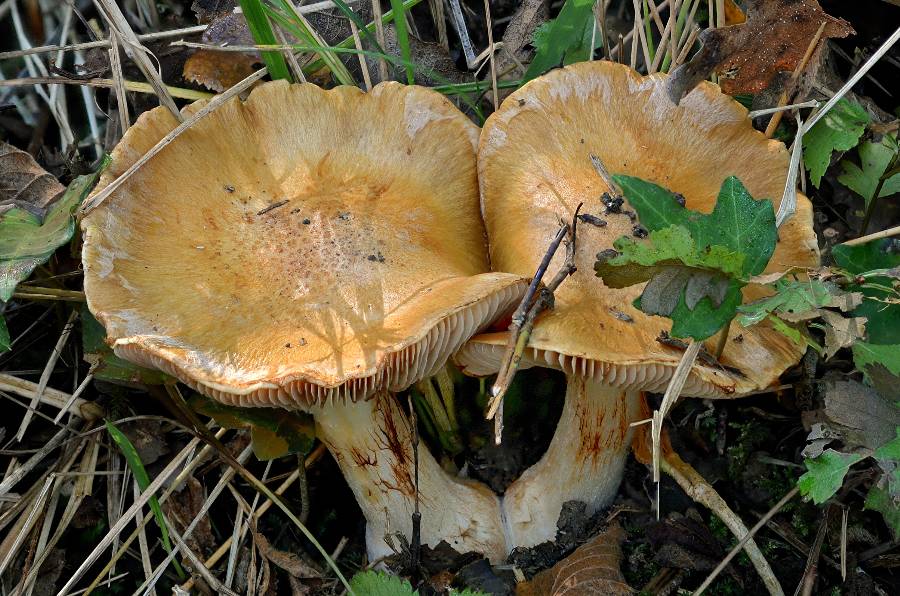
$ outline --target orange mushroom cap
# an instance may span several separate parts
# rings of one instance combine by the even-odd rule
[[[672,326],[668,319],[647,316],[631,305],[644,286],[608,289],[592,270],[596,254],[622,235],[631,235],[633,222],[624,215],[603,215],[602,194],[610,190],[593,168],[589,155],[598,155],[610,172],[640,177],[684,195],[687,208],[707,213],[712,211],[723,180],[736,175],[756,199],[770,198],[777,208],[785,187],[789,158],[783,143],[767,139],[752,127],[746,109],[708,82],[700,85],[676,107],[667,97],[664,74],[643,76],[616,62],[598,61],[571,65],[535,79],[508,97],[486,123],[481,135],[478,164],[484,217],[488,232],[493,269],[530,276],[559,227],[559,219],[569,220],[580,202],[585,202],[582,211],[607,219],[607,226],[578,225],[576,264],[579,270],[556,290],[555,308],[541,317],[535,326],[524,361],[602,379],[609,383],[653,390],[663,389],[683,354],[655,340]],[[699,362],[686,386],[685,394],[711,396],[745,392],[770,386],[785,369],[799,360],[803,349],[765,324],[745,329],[735,322],[721,362],[740,370],[743,376]],[[797,211],[779,230],[780,241],[766,271],[818,266],[819,257],[809,200],[798,194]],[[505,338],[496,336],[477,337],[459,358],[476,375]],[[562,249],[549,267],[551,274],[562,263]],[[747,287],[744,298],[757,298],[761,292]]]
[[[258,86],[246,101],[232,99],[190,128],[134,174],[102,204],[83,217],[85,288],[89,307],[105,327],[116,354],[140,364],[156,367],[213,397],[232,404],[300,407],[335,396],[361,400],[377,389],[400,390],[434,371],[468,337],[516,304],[524,291],[524,281],[513,274],[488,273],[485,234],[479,211],[475,158],[478,129],[442,95],[423,88],[385,82],[367,94],[347,86],[325,91],[311,84],[292,85],[279,81]],[[160,108],[143,114],[118,145],[95,193],[106,187],[178,124],[171,114]],[[202,100],[185,109],[192,113],[206,104]]]

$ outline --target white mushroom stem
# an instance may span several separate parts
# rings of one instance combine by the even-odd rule
[[[508,548],[533,546],[556,538],[557,522],[564,503],[571,500],[585,502],[590,514],[607,505],[616,493],[623,474],[625,461],[630,448],[633,430],[629,425],[639,417],[639,391],[614,387],[575,375],[569,375],[564,407],[551,444],[541,460],[526,471],[508,488],[503,499]]]
[[[379,393],[367,401],[329,404],[325,407],[313,409],[319,435],[334,456],[367,521],[367,550],[371,561],[394,553],[385,541],[385,536],[400,533],[410,540],[412,532],[412,515],[415,509],[414,457],[412,445],[412,430],[408,417],[391,394]],[[451,476],[443,470],[424,444],[420,443],[418,451],[419,463],[419,491],[422,545],[434,547],[443,539],[461,554],[472,551],[484,554],[494,563],[504,562],[506,554],[499,499],[485,485]]]

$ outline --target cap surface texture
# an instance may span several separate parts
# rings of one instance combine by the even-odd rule
[[[478,129],[443,96],[423,88],[386,82],[367,93],[345,86],[326,91],[312,85],[275,82],[257,86],[246,101],[231,99],[175,139],[83,219],[85,286],[89,307],[104,326],[116,353],[134,362],[161,369],[213,397],[232,404],[298,407],[336,397],[361,400],[377,389],[399,390],[434,371],[464,340],[515,304],[525,289],[519,276],[489,272],[484,230],[479,209],[475,157]],[[95,193],[113,181],[178,124],[170,113],[159,107],[142,115],[118,145]],[[184,109],[191,114],[206,104],[199,101]]]
[[[722,181],[736,175],[756,199],[771,198],[777,211],[787,176],[789,155],[782,143],[766,139],[753,128],[746,109],[711,84],[703,83],[676,106],[667,98],[664,74],[642,76],[622,65],[601,60],[564,67],[534,80],[510,95],[485,124],[479,147],[479,177],[484,217],[488,232],[493,269],[531,276],[562,221],[570,221],[579,203],[585,203],[581,210],[606,220],[605,228],[580,222],[577,235],[576,274],[564,281],[555,294],[555,308],[541,316],[531,337],[524,364],[541,364],[616,384],[648,388],[664,387],[683,352],[655,341],[661,332],[672,328],[669,319],[647,316],[632,306],[644,285],[620,289],[607,288],[593,272],[597,252],[610,247],[615,239],[633,233],[634,222],[627,214],[627,200],[620,213],[606,213],[601,195],[610,190],[595,171],[589,155],[598,155],[610,173],[637,176],[684,195],[687,208],[707,213],[713,209]],[[720,396],[769,386],[787,367],[797,362],[803,351],[789,339],[765,325],[744,329],[734,322],[721,362],[742,372],[734,375],[721,367],[698,362],[684,392],[689,395]],[[799,194],[796,214],[779,229],[780,240],[767,271],[818,265],[819,259],[809,199]],[[551,276],[562,263],[564,252],[561,248],[548,269]],[[745,289],[745,301],[760,296],[759,290]],[[484,339],[488,344],[504,343],[496,337]]]

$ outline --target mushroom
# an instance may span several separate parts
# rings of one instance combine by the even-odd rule
[[[682,356],[680,351],[656,340],[671,325],[667,319],[647,316],[631,305],[644,286],[610,290],[594,274],[595,255],[635,229],[627,204],[620,206],[603,196],[609,189],[594,169],[589,155],[598,155],[609,171],[641,177],[684,195],[688,209],[711,212],[723,179],[736,174],[755,198],[771,198],[778,203],[785,187],[789,156],[784,146],[754,130],[744,108],[711,84],[702,84],[675,107],[665,94],[666,75],[641,76],[623,65],[597,61],[571,65],[534,80],[508,97],[483,127],[478,158],[483,213],[488,231],[491,262],[496,270],[531,275],[558,229],[560,219],[569,220],[581,201],[582,211],[607,221],[606,226],[580,224],[577,233],[576,272],[555,292],[555,307],[537,320],[521,365],[555,368],[567,373],[566,400],[555,434],[544,457],[510,486],[503,497],[509,546],[529,547],[555,538],[557,518],[565,501],[584,501],[592,513],[609,502],[618,488],[632,435],[630,425],[641,415],[641,391],[663,391]],[[714,364],[698,362],[688,379],[682,394],[713,398],[730,396],[770,386],[787,367],[796,363],[803,352],[787,338],[764,325],[744,330],[735,323],[720,362],[741,372],[733,373]],[[818,265],[818,254],[809,200],[800,195],[795,215],[784,225],[769,270]],[[469,374],[484,375],[496,372],[508,338],[506,333],[475,336],[456,357]],[[562,249],[549,267],[550,276],[562,264]]]
[[[439,370],[466,339],[511,309],[525,292],[525,281],[517,275],[489,272],[484,229],[479,210],[475,154],[479,130],[443,96],[423,88],[383,82],[367,94],[347,86],[325,91],[313,85],[274,82],[258,86],[245,101],[231,99],[168,145],[83,218],[85,289],[89,308],[103,324],[116,355],[167,372],[203,394],[232,406],[268,406],[312,412],[319,436],[335,457],[367,520],[367,544],[372,560],[391,553],[384,536],[396,533],[411,536],[416,491],[410,420],[392,394]],[[434,547],[443,539],[460,552],[476,551],[498,561],[506,555],[498,498],[484,485],[446,474],[424,447],[419,450],[418,475],[422,543]],[[119,143],[95,193],[108,186],[178,124],[172,115],[161,108],[143,114]],[[199,101],[185,109],[191,114],[205,104]]]

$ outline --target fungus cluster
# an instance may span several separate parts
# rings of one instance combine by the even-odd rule
[[[385,82],[368,93],[345,87],[324,91],[310,84],[267,83],[256,88],[247,100],[231,99],[176,139],[83,218],[85,287],[89,307],[105,327],[116,355],[165,371],[207,396],[232,405],[302,409],[315,415],[318,435],[334,456],[366,517],[369,556],[390,554],[385,535],[411,532],[415,493],[410,419],[394,394],[435,373],[453,354],[469,374],[494,373],[506,342],[505,334],[478,335],[517,306],[560,218],[569,218],[579,202],[605,224],[580,227],[576,259],[580,271],[558,289],[555,309],[539,318],[522,365],[558,368],[569,376],[563,412],[549,451],[500,497],[480,483],[447,474],[424,448],[419,449],[419,489],[423,543],[434,547],[443,539],[459,552],[476,551],[500,563],[512,548],[552,540],[563,502],[580,499],[593,511],[607,503],[617,489],[643,392],[663,390],[681,353],[654,340],[667,322],[646,316],[630,305],[641,289],[608,290],[592,273],[593,255],[635,227],[626,209],[604,210],[605,185],[593,172],[588,155],[599,155],[611,171],[642,177],[681,193],[690,209],[709,211],[724,177],[737,174],[754,196],[779,198],[788,172],[785,148],[753,131],[744,109],[710,85],[702,85],[675,107],[666,96],[662,74],[644,78],[618,64],[592,62],[555,71],[517,90],[489,119],[479,139],[479,129],[437,92]],[[778,334],[762,327],[734,330],[744,341],[730,341],[722,359],[742,375],[699,362],[686,385],[685,394],[717,398],[765,387],[800,357],[799,349]],[[118,146],[96,192],[110,184],[178,124],[166,109],[144,113]],[[772,269],[817,263],[809,202],[800,196],[797,215],[783,228]]]

